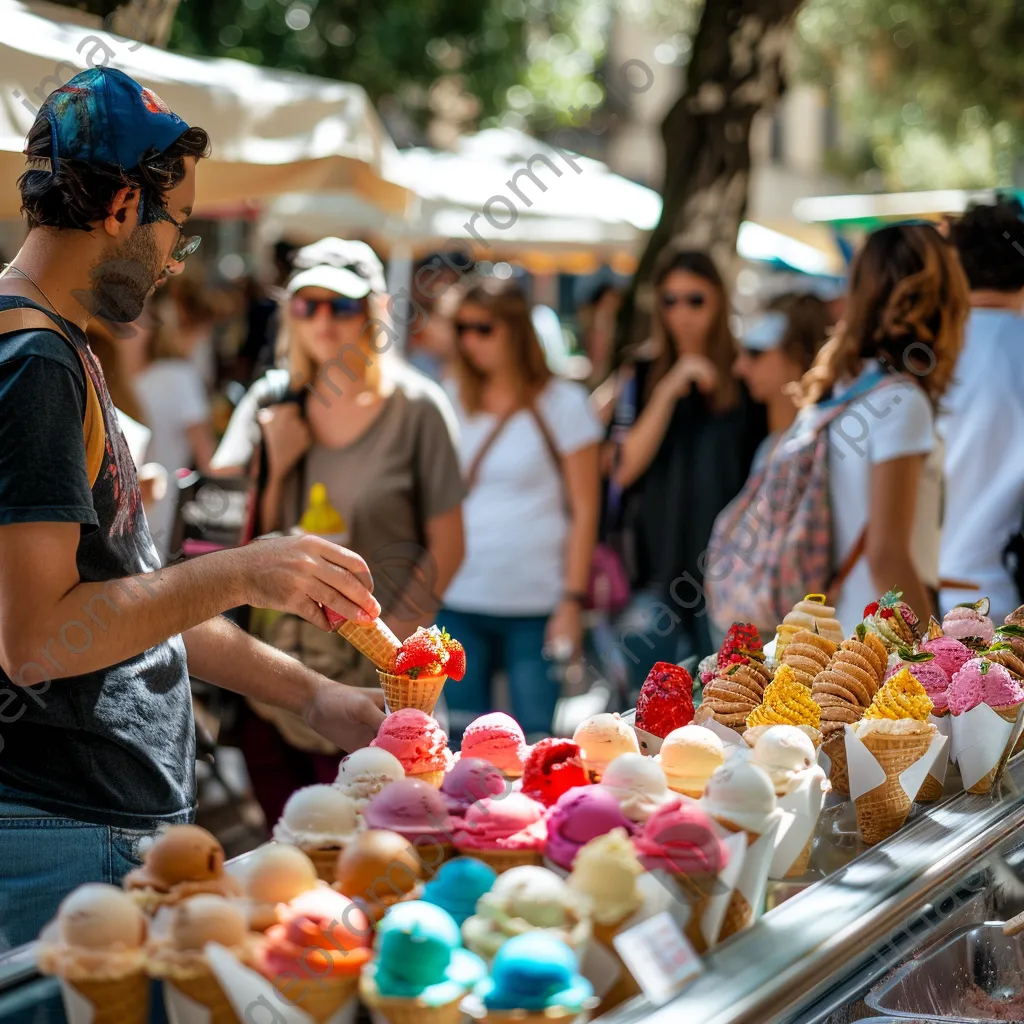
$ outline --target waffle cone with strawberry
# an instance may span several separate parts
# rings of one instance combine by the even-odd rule
[[[711,717],[723,725],[740,733],[746,728],[746,720],[751,711],[762,702],[765,689],[772,679],[772,673],[764,664],[765,659],[759,635],[755,626],[736,622],[730,629],[718,655],[718,670],[714,679],[703,687],[702,705],[698,716],[702,722]]]
[[[458,682],[463,678],[466,668],[465,652],[461,644],[444,631],[434,626],[428,628],[421,627],[402,643],[396,654],[392,669],[378,669],[378,676],[386,699],[388,710],[392,712],[405,708],[415,708],[431,715],[448,677]]]

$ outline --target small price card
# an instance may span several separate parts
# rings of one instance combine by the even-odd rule
[[[613,943],[617,952],[649,1000],[657,1006],[668,1002],[690,981],[704,971],[701,959],[667,910],[654,915],[614,937]]]

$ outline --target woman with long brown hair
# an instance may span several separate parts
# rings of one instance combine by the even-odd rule
[[[844,582],[834,596],[838,618],[848,634],[862,619],[865,606],[893,587],[903,591],[903,598],[923,620],[935,609],[942,506],[942,450],[933,426],[937,404],[949,385],[960,349],[969,305],[969,285],[954,247],[930,224],[896,224],[871,233],[853,263],[844,317],[801,383],[802,417],[817,415],[831,403],[843,402],[843,393],[853,387],[866,392],[829,425],[829,473],[834,565],[843,567]]]
[[[441,621],[467,648],[467,676],[447,694],[453,732],[457,734],[476,715],[492,708],[491,681],[500,668],[507,672],[513,711],[528,736],[548,734],[559,690],[550,677],[544,650],[572,655],[581,645],[581,620],[597,526],[598,492],[598,445],[602,432],[583,386],[553,377],[531,321],[529,305],[515,280],[473,279],[459,294],[454,319],[457,343],[455,408],[461,423],[461,457],[469,493],[464,504],[467,556],[447,592]]]
[[[642,677],[653,660],[675,661],[691,654],[706,654],[711,647],[703,585],[704,555],[716,515],[739,491],[747,477],[754,453],[765,434],[764,415],[731,372],[737,346],[730,327],[730,303],[725,283],[711,258],[701,251],[663,251],[653,273],[654,301],[651,337],[613,378],[608,409],[613,412],[611,486],[620,496],[634,596],[623,630],[638,637],[628,655]]]

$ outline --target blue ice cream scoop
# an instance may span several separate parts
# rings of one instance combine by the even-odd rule
[[[424,888],[422,899],[447,911],[460,926],[475,913],[477,902],[481,896],[490,891],[497,877],[496,873],[490,866],[475,858],[460,856],[443,864],[434,877]]]
[[[488,1010],[510,1010],[543,1011],[550,1008],[559,1007],[574,1012],[581,1012],[593,1001],[594,993],[590,982],[579,973],[576,955],[566,943],[543,932],[537,931],[515,936],[503,944],[494,959],[490,976],[479,983],[474,992]]]

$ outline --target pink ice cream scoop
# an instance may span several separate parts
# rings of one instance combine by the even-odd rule
[[[729,862],[728,850],[718,836],[711,820],[695,802],[677,798],[659,807],[647,821],[642,832],[633,842],[641,864],[649,871],[660,869],[670,873],[691,876],[717,875]]]
[[[441,794],[447,806],[448,812],[461,818],[475,801],[505,793],[506,783],[501,771],[493,764],[488,761],[477,758],[460,758],[447,774],[441,788]]]
[[[545,807],[519,792],[512,792],[503,797],[488,797],[471,805],[454,837],[455,845],[460,851],[485,850],[541,850],[546,838]]]
[[[413,779],[403,779],[389,783],[369,801],[363,812],[366,828],[396,832],[415,845],[418,841],[449,837],[455,826],[449,815],[445,801],[436,787],[422,781]]]
[[[921,643],[920,649],[934,655],[934,661],[947,675],[951,679],[956,672],[973,657],[972,652],[959,640],[951,636],[943,636]]]
[[[962,714],[983,703],[995,708],[1015,706],[1024,703],[1024,690],[1003,666],[983,658],[974,658],[968,662],[954,675],[947,692],[949,708],[954,715]]]
[[[910,663],[898,662],[889,669],[885,677],[886,681],[904,668],[908,669],[913,677],[923,686],[932,702],[937,713],[948,710],[948,702],[946,696],[946,691],[952,679],[941,666],[936,658],[928,661],[914,662]]]
[[[942,630],[946,636],[961,640],[971,637],[976,637],[986,644],[991,644],[994,638],[995,632],[994,624],[990,618],[973,607],[956,606],[948,611],[942,620]]]
[[[481,759],[491,763],[509,777],[516,778],[523,774],[524,763],[529,754],[530,748],[526,743],[524,733],[516,720],[501,711],[477,717],[466,729],[463,735],[460,757]]]
[[[451,766],[452,754],[448,748],[446,735],[434,719],[422,711],[415,709],[402,709],[389,715],[380,726],[376,737],[369,745],[383,749],[394,755],[401,763],[407,775],[422,774],[437,771],[445,771]]]
[[[571,868],[579,849],[591,840],[606,834],[615,828],[624,828],[630,836],[636,833],[638,827],[625,814],[613,793],[603,786],[582,786],[569,790],[559,798],[551,810],[548,822],[548,836],[545,855],[557,865],[567,870]]]

